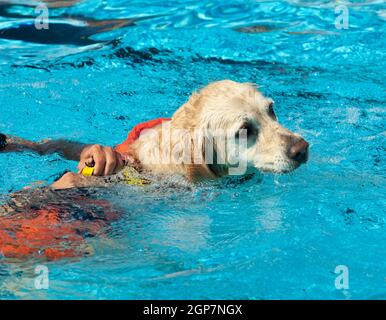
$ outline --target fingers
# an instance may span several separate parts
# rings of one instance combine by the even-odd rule
[[[93,153],[92,156],[95,164],[94,167],[94,171],[93,175],[99,176],[103,175],[106,163],[106,156],[104,152],[103,147],[99,145],[95,145],[93,149]]]
[[[113,173],[116,167],[117,163],[117,159],[116,155],[114,151],[111,147],[104,147],[104,150],[106,158],[106,163],[104,173],[104,175],[109,175]]]
[[[82,170],[87,166],[94,166],[94,161],[92,157],[87,157],[89,158],[81,159],[77,166],[78,172],[78,174],[82,173]]]
[[[84,178],[84,177],[71,172],[67,172],[69,173],[64,174],[61,178],[52,184],[51,187],[56,190],[63,189],[78,187],[82,186],[82,183],[81,183]]]
[[[123,168],[124,164],[123,160],[121,156],[118,152],[114,151],[113,148],[109,147],[104,147],[104,151],[106,156],[106,163],[105,168],[104,175],[110,175],[122,168]]]
[[[106,175],[110,175],[123,167],[124,163],[122,158],[120,154],[116,152],[113,148],[109,147],[105,147],[99,145],[95,145],[88,147],[82,152],[81,159],[77,167],[80,174],[86,165],[94,166],[94,170],[93,175],[97,176]]]

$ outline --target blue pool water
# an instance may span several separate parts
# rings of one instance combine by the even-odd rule
[[[62,7],[52,0],[49,10],[50,30],[34,29],[35,11],[30,1],[19,1],[15,4],[0,3],[0,132],[15,134],[29,139],[68,138],[83,142],[115,145],[125,138],[129,129],[138,122],[158,117],[171,116],[193,91],[212,81],[226,78],[257,83],[263,92],[275,100],[277,114],[283,125],[302,134],[311,144],[310,162],[290,175],[255,177],[247,182],[225,181],[188,190],[167,188],[153,192],[124,187],[103,191],[103,196],[124,209],[123,217],[114,223],[107,238],[89,239],[95,253],[88,257],[47,262],[31,259],[20,261],[0,259],[0,298],[72,299],[150,299],[285,299],[386,299],[386,289],[385,112],[385,30],[386,8],[382,1],[230,1],[90,0],[62,2]],[[53,156],[0,153],[0,197],[5,200],[8,194],[36,181],[52,181],[63,169],[75,170],[76,163]],[[34,286],[35,268],[40,263],[49,269],[49,290],[39,290]],[[349,15],[349,29],[337,29],[335,8],[338,3],[347,3]],[[338,290],[335,286],[337,265],[347,266],[349,273],[349,289]]]

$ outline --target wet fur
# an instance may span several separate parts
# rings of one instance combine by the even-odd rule
[[[246,119],[255,123],[259,130],[258,138],[252,147],[249,147],[247,156],[248,162],[248,167],[252,167],[261,171],[280,172],[290,171],[297,167],[296,163],[292,162],[285,154],[290,138],[300,138],[300,136],[281,126],[278,121],[267,115],[267,106],[273,101],[262,95],[254,84],[248,83],[241,83],[225,80],[212,83],[191,96],[188,101],[177,110],[169,123],[155,127],[152,134],[142,134],[132,146],[134,155],[144,168],[155,173],[168,174],[180,173],[191,181],[220,178],[229,174],[229,163],[223,165],[199,163],[185,163],[181,157],[174,158],[168,163],[161,163],[154,150],[158,149],[169,154],[175,145],[182,143],[181,139],[186,139],[179,134],[172,132],[182,129],[192,132],[196,130],[225,130],[236,133],[241,124]],[[163,125],[169,125],[171,131],[170,142],[171,148],[165,151],[165,146],[159,143],[161,139]],[[204,146],[193,146],[201,149],[200,158],[205,159]],[[224,155],[224,150],[214,150],[218,152]]]

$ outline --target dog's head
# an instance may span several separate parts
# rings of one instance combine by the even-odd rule
[[[173,116],[172,123],[177,127],[205,131],[213,136],[226,133],[226,144],[214,143],[215,155],[224,162],[220,165],[215,163],[209,165],[208,169],[220,176],[226,174],[226,169],[239,164],[234,161],[236,152],[239,159],[245,161],[247,167],[253,167],[264,172],[286,173],[292,171],[308,160],[308,143],[300,136],[281,126],[276,117],[274,110],[274,104],[272,100],[263,96],[254,85],[247,83],[239,83],[227,80],[212,83],[191,97],[188,102],[179,109]]]

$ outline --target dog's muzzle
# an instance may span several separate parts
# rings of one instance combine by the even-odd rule
[[[291,139],[291,143],[290,143],[288,148],[286,154],[288,158],[299,163],[300,164],[307,162],[308,158],[308,155],[309,143],[302,138],[298,138],[294,139]]]

